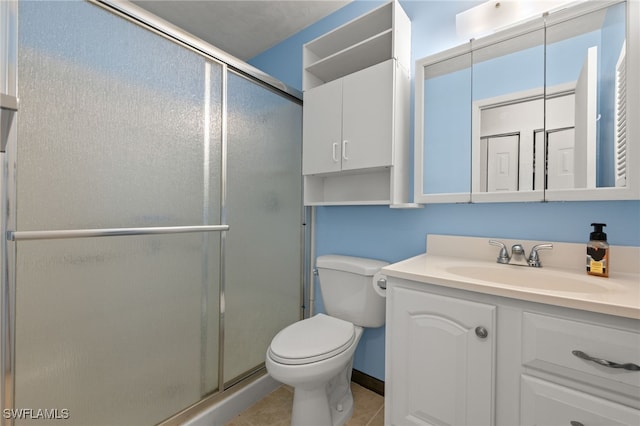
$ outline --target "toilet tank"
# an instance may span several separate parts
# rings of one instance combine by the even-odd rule
[[[316,266],[319,276],[319,283],[325,308],[328,315],[348,321],[358,326],[374,328],[382,326],[385,321],[385,299],[376,292],[373,287],[373,277],[382,267],[390,263],[380,260],[338,255],[323,255],[316,258]]]

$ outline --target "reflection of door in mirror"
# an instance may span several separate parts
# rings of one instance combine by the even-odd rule
[[[574,189],[591,189],[616,186],[616,170],[620,164],[620,174],[624,176],[624,147],[625,131],[616,118],[616,103],[617,90],[624,91],[615,83],[623,77],[616,72],[616,65],[624,55],[625,31],[625,3],[619,3],[567,19],[550,17],[546,31],[546,72],[545,76],[547,88],[563,84],[573,84],[575,89],[574,143],[572,148],[567,132],[556,134],[557,127],[549,124],[556,119],[549,102],[553,100],[548,91],[545,119],[545,127],[547,131],[547,157],[549,167],[558,167],[548,171],[548,190]],[[621,144],[617,145],[619,131]],[[571,173],[563,168],[572,167]],[[620,115],[624,117],[624,111],[619,111]],[[570,173],[573,180],[572,185],[569,178]]]
[[[532,191],[536,189],[534,179],[536,174],[535,165],[543,166],[544,153],[543,147],[535,148],[534,143],[534,137],[536,132],[544,128],[542,90],[533,90],[500,97],[487,99],[477,102],[473,105],[479,110],[480,132],[480,161],[477,168],[480,192],[509,191]],[[542,174],[542,169],[536,172]],[[541,185],[536,188],[541,190]]]
[[[558,96],[548,94],[546,108],[547,150],[547,189],[596,188],[596,180],[597,82],[597,45],[588,49],[580,74],[575,86],[574,94],[565,94]]]
[[[501,135],[483,138],[481,149],[486,149],[487,153],[487,164],[486,191],[492,192],[499,191],[517,191],[519,183],[519,163],[518,159],[519,155],[520,134],[514,134],[512,135]]]
[[[623,44],[616,66],[615,79],[615,110],[614,114],[615,120],[614,137],[615,143],[614,150],[615,172],[615,187],[626,187],[627,179],[627,151],[626,122],[627,113],[626,112],[626,97],[627,93],[626,74],[626,40]]]
[[[575,128],[568,128],[555,131],[547,132],[547,179],[546,188],[551,189],[560,189],[573,188],[575,184],[575,171],[574,167],[575,163],[574,159],[575,151]]]
[[[546,172],[545,189],[566,189],[575,187],[576,173],[582,173],[576,169],[584,170],[578,166],[579,161],[575,159],[583,150],[580,144],[575,144],[577,130],[575,129],[578,112],[580,109],[576,102],[579,97],[576,91],[575,84],[557,86],[547,90],[545,116],[546,140],[544,146],[546,154]],[[595,126],[595,116],[593,122]]]
[[[517,194],[518,200],[539,201],[543,200],[543,186],[535,184],[536,175],[543,176],[543,171],[535,168],[544,166],[544,147],[535,147],[535,133],[544,129],[544,31],[540,20],[530,29],[517,31],[514,35],[485,40],[473,41],[472,132],[472,201],[494,201],[491,194],[499,193],[502,198],[506,193]]]

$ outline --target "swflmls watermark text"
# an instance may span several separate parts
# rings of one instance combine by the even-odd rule
[[[17,408],[19,409],[4,409],[2,414],[4,419],[25,420],[65,420],[70,418],[70,410],[65,408],[59,409],[55,408],[49,409]]]

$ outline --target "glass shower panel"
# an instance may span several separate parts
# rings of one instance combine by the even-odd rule
[[[302,106],[236,74],[228,73],[228,170],[227,221],[231,228],[226,238],[224,340],[224,382],[228,383],[264,362],[266,351],[274,335],[283,328],[299,319],[301,310],[301,239],[302,231],[301,140]]]
[[[221,179],[221,66],[173,42],[87,2],[19,2],[19,97],[16,198],[17,231],[220,224]],[[16,407],[69,409],[69,425],[153,424],[198,401],[202,395],[215,391],[218,384],[220,237],[219,233],[18,242],[16,264]]]
[[[17,271],[18,277],[16,319],[16,407],[67,410],[69,416],[64,425],[134,425],[155,424],[198,401],[201,396],[201,292],[205,275],[202,265],[202,236],[198,234],[142,236],[18,242]],[[217,260],[208,262],[206,273],[215,275],[218,269]],[[214,253],[219,242],[219,234],[209,237],[210,250]],[[41,424],[43,419],[18,420],[17,425]],[[217,285],[210,284],[211,292],[217,291]],[[217,336],[218,329],[210,331]]]
[[[204,111],[208,104],[213,116],[219,108],[221,66],[207,63],[203,57],[152,32],[85,2],[23,1],[19,3],[19,94],[21,105],[18,132],[18,230],[63,229],[186,225],[201,224],[207,200],[218,203],[219,183],[218,175],[204,180],[205,164],[202,154],[209,148],[211,170],[218,174],[220,129],[220,119],[204,121]],[[209,78],[214,84],[207,86],[205,68],[213,74]],[[217,216],[210,218],[212,224],[220,223]]]

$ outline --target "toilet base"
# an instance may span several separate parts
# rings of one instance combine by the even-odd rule
[[[343,426],[351,417],[353,413],[353,397],[351,391],[350,383],[352,368],[352,359],[339,374],[334,377],[327,383],[310,389],[301,387],[294,387],[294,396],[291,425],[296,426]]]

